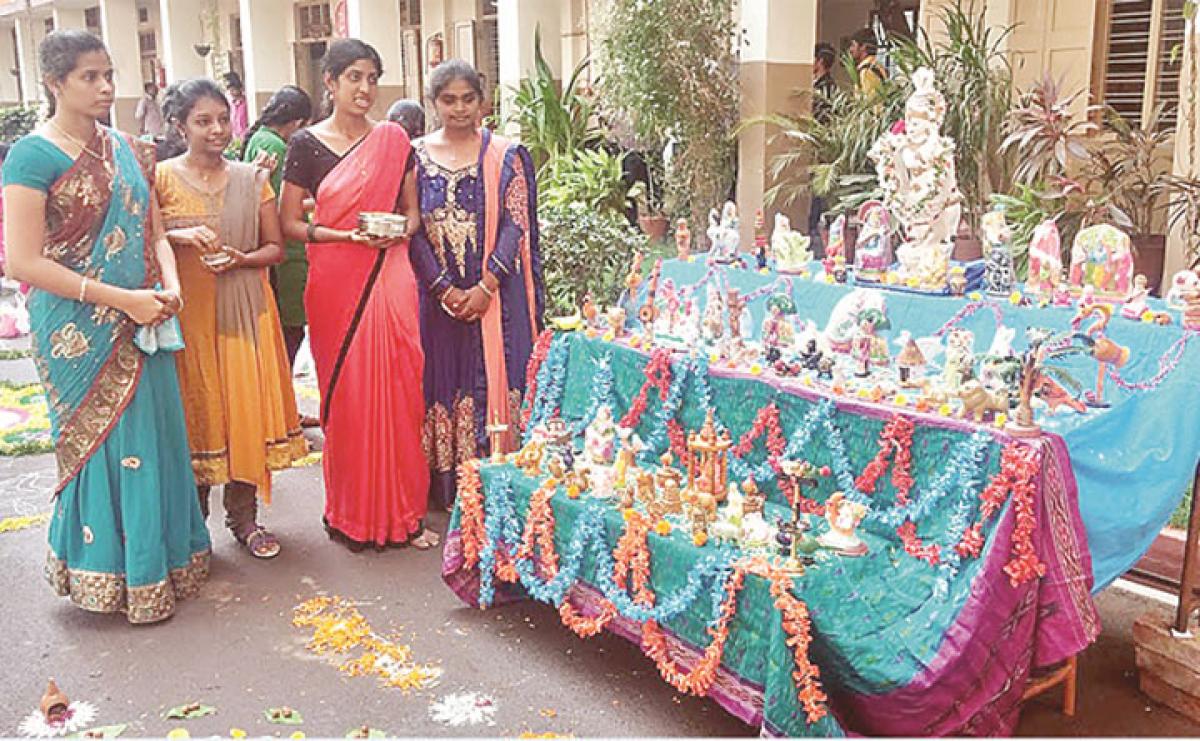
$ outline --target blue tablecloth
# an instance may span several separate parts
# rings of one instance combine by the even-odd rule
[[[1092,556],[1096,592],[1102,589],[1134,565],[1146,551],[1178,505],[1191,482],[1200,453],[1200,336],[1190,335],[1176,367],[1152,390],[1126,390],[1111,382],[1105,383],[1105,397],[1113,406],[1080,414],[1064,408],[1053,415],[1041,414],[1040,425],[1065,439],[1078,483],[1080,508]],[[773,284],[781,292],[790,292],[798,308],[798,320],[812,320],[823,330],[833,308],[854,286],[733,268],[711,269],[698,259],[691,262],[665,261],[661,277],[682,288],[706,279],[741,290],[742,294],[761,293],[749,305],[756,337],[770,292],[761,290]],[[1165,327],[1114,317],[1106,332],[1112,340],[1131,349],[1131,360],[1119,371],[1123,379],[1135,383],[1150,381],[1159,371],[1160,362],[1184,335],[1176,312],[1171,312],[1175,322]],[[884,290],[892,337],[906,329],[916,338],[933,335],[971,300]],[[1075,313],[1074,308],[1015,306],[1007,301],[997,301],[1004,325],[1017,331],[1014,349],[1026,347],[1025,330],[1031,327],[1067,330]],[[957,325],[975,333],[977,354],[987,350],[996,331],[995,313],[984,307]],[[1087,388],[1094,386],[1098,366],[1089,359],[1077,359],[1068,366]],[[703,302],[704,290],[695,291],[697,300]],[[1151,308],[1164,309],[1160,301]]]

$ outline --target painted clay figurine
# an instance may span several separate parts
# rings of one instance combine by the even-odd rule
[[[951,393],[957,392],[962,383],[974,374],[974,335],[971,331],[955,328],[949,334],[946,341],[946,358],[943,370],[942,384],[946,390]]]
[[[865,310],[858,315],[858,328],[852,341],[851,354],[855,367],[855,375],[861,378],[869,376],[876,344],[878,330],[890,327],[885,315],[877,309],[870,308]]]
[[[1195,290],[1200,289],[1200,272],[1185,269],[1179,271],[1172,277],[1171,286],[1165,299],[1169,307],[1173,309],[1181,310],[1186,306],[1188,294]]]
[[[595,466],[610,466],[614,462],[616,447],[616,427],[611,408],[607,405],[601,405],[597,411],[595,417],[585,430],[584,439],[584,455],[581,462],[585,465]]]
[[[921,386],[921,373],[927,361],[917,342],[906,333],[907,338],[897,359],[896,363],[898,370],[900,385],[907,388],[916,388]]]
[[[1072,248],[1069,281],[1074,290],[1081,290],[1087,286],[1092,286],[1098,296],[1121,300],[1127,295],[1132,284],[1133,260],[1130,237],[1112,225],[1100,224],[1081,230],[1075,238]]]
[[[686,218],[679,218],[677,222],[674,238],[678,259],[684,261],[690,259],[691,247],[691,235]]]
[[[862,556],[868,552],[868,547],[856,533],[856,528],[868,512],[865,505],[847,499],[842,492],[836,492],[827,499],[825,516],[830,529],[817,539],[820,545],[846,556]]]
[[[723,209],[719,214],[715,208],[710,211],[709,220],[710,224],[707,234],[710,242],[709,261],[722,264],[737,262],[740,244],[739,223],[736,205],[731,201],[725,203]]]
[[[1007,296],[1012,293],[1015,276],[1011,248],[1012,233],[1006,221],[1003,207],[998,206],[984,215],[981,222],[982,240],[986,248],[985,269],[985,289],[988,294],[995,296]]]
[[[764,353],[764,359],[769,363],[774,363],[782,358],[783,350],[791,347],[794,341],[795,332],[791,318],[796,312],[795,304],[788,294],[774,294],[767,302],[767,314],[763,321],[761,329],[761,337]]]
[[[807,271],[813,256],[811,249],[811,238],[796,231],[792,230],[789,217],[779,212],[775,216],[775,224],[771,239],[771,251],[775,260],[777,273],[796,274]]]
[[[754,229],[754,240],[753,253],[756,261],[756,265],[759,270],[763,270],[767,268],[769,256],[768,247],[768,240],[765,225],[765,215],[763,209],[758,209],[755,214]]]
[[[869,201],[860,207],[858,214],[860,225],[855,248],[855,274],[858,279],[870,281],[878,281],[882,273],[891,265],[890,226],[888,212],[880,201]]]
[[[886,314],[886,302],[884,294],[880,291],[868,288],[856,288],[840,299],[830,314],[830,318],[824,331],[824,335],[829,347],[833,352],[846,353],[850,351],[851,340],[858,327],[858,315],[865,310],[873,308]]]
[[[1062,282],[1063,267],[1061,253],[1061,238],[1055,219],[1048,219],[1035,228],[1029,246],[1028,271],[1026,285],[1026,290],[1033,295],[1046,299],[1052,298]]]
[[[1147,286],[1147,279],[1145,275],[1139,274],[1134,277],[1133,289],[1125,299],[1121,309],[1121,316],[1127,319],[1138,320],[1149,310],[1148,304],[1149,290]]]

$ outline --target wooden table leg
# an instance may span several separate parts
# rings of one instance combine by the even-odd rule
[[[1194,601],[1193,590],[1197,581],[1196,551],[1200,534],[1200,463],[1198,463],[1194,480],[1182,569],[1181,581],[1179,591],[1178,605],[1174,627],[1175,634],[1181,636],[1190,635],[1189,627]]]

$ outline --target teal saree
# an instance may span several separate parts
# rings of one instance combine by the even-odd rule
[[[29,301],[36,364],[48,397],[59,472],[45,574],[55,591],[89,612],[125,612],[131,623],[152,623],[171,616],[177,599],[194,595],[207,576],[211,543],[198,506],[174,357],[163,351],[148,356],[135,346],[136,324],[119,311],[34,290]],[[108,129],[100,129],[88,148],[70,165],[65,154],[39,135],[30,135],[15,146],[4,166],[4,183],[37,188],[47,193],[45,255],[88,278],[129,289],[152,287],[159,281],[157,262],[149,236],[153,151]]]

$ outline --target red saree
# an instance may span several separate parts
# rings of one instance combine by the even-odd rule
[[[383,251],[353,243],[308,244],[309,273],[305,302],[309,319],[310,341],[321,391],[327,526],[358,543],[386,544],[402,542],[421,531],[421,521],[426,512],[429,475],[421,445],[424,405],[417,287],[406,243]],[[334,229],[355,229],[359,212],[393,211],[406,170],[393,164],[407,162],[411,144],[400,126],[384,122],[378,126],[325,177],[316,194],[316,221]]]

